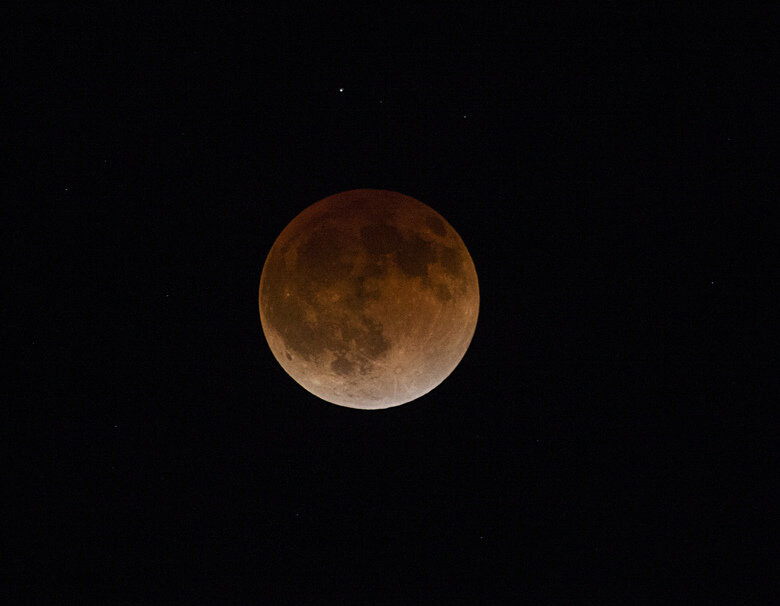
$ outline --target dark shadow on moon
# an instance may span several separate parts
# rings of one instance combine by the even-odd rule
[[[352,374],[355,365],[344,357],[345,356],[340,356],[334,360],[331,364],[331,369],[339,375],[344,376],[348,376]]]
[[[438,283],[434,289],[434,293],[437,299],[443,303],[449,301],[452,297],[452,296],[448,288],[444,284]]]
[[[373,224],[365,226],[360,229],[360,238],[367,252],[371,254],[378,255],[390,254],[402,248],[404,244],[404,240],[398,229],[392,226],[383,224]]]
[[[435,234],[439,236],[444,236],[446,233],[446,226],[442,220],[435,216],[425,216],[425,222],[429,229]]]

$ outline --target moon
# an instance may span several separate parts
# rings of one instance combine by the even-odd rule
[[[336,405],[361,409],[382,409],[407,403],[433,390],[452,373],[467,351],[475,331],[479,308],[479,286],[474,264],[462,239],[448,222],[433,209],[412,197],[388,190],[356,189],[329,196],[306,208],[288,224],[275,241],[265,261],[259,285],[259,309],[263,332],[275,358],[290,377],[313,395]]]

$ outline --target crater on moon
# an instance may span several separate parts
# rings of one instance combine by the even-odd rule
[[[475,268],[466,247],[454,229],[435,210],[408,196],[384,190],[354,190],[331,196],[307,208],[282,231],[266,259],[260,282],[259,304],[262,327],[274,356],[293,379],[316,396],[339,405],[361,408],[383,408],[408,402],[432,390],[452,372],[464,355],[475,330],[479,305],[479,291]]]

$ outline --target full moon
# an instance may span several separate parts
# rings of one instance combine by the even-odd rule
[[[356,189],[329,196],[310,206],[293,219],[274,242],[263,267],[259,289],[259,310],[263,331],[273,355],[285,371],[306,390],[324,400],[341,406],[363,409],[381,409],[404,404],[430,392],[447,378],[463,358],[475,332],[479,307],[479,291],[476,270],[465,244],[450,224],[432,208],[411,197],[387,190]]]

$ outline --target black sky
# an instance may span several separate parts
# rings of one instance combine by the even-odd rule
[[[769,471],[778,453],[768,414],[776,401],[764,376],[776,370],[778,358],[767,355],[776,268],[775,193],[768,185],[775,107],[766,85],[777,76],[769,55],[773,16],[743,5],[724,13],[653,7],[598,10],[431,7],[308,11],[235,4],[204,9],[67,7],[49,3],[10,18],[5,96],[9,104],[10,178],[3,183],[5,241],[13,248],[4,324],[15,374],[6,393],[30,415],[12,430],[24,516],[10,525],[25,531],[11,543],[13,590],[31,603],[224,604],[610,603],[715,591],[736,603],[756,603],[769,565]],[[463,237],[477,268],[481,292],[480,318],[472,345],[456,371],[432,393],[406,406],[370,413],[332,406],[308,394],[283,372],[264,341],[256,306],[261,266],[276,236],[299,211],[328,195],[355,188],[391,189],[415,197],[439,211]]]

